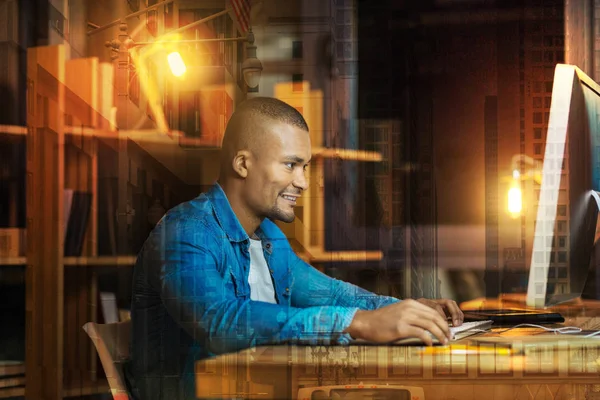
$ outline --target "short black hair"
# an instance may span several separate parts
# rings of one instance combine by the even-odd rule
[[[254,152],[259,152],[263,146],[265,128],[274,123],[280,123],[292,126],[308,133],[309,129],[303,115],[290,105],[276,98],[264,97],[255,97],[241,103],[232,115],[228,123],[223,137],[221,157],[221,179],[226,179],[226,173],[231,167],[231,161],[239,150],[248,149]]]
[[[308,125],[300,112],[290,105],[279,99],[268,97],[256,97],[247,100],[241,103],[236,110],[236,114],[238,112],[242,113],[247,112],[264,116],[279,122],[285,123],[299,128],[306,131],[309,131]]]

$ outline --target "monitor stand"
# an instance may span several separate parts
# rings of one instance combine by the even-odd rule
[[[596,236],[594,246],[589,265],[588,273],[581,297],[583,299],[587,299],[600,300],[600,248],[598,227],[600,227],[600,224],[597,228]]]

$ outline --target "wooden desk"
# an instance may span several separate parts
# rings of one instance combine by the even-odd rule
[[[474,310],[483,308],[488,309],[511,308],[517,308],[528,309],[526,303],[525,294],[504,294],[496,298],[479,298],[461,303],[460,308],[464,310]],[[600,317],[600,300],[593,300],[577,298],[568,302],[561,304],[544,308],[544,310],[559,312],[566,317]]]
[[[471,400],[530,399],[600,399],[600,337],[587,339],[573,336],[545,334],[543,330],[535,328],[516,329],[498,334],[503,328],[494,328],[491,333],[478,334],[446,346],[428,348],[412,346],[272,346],[250,349],[198,362],[196,366],[197,394],[202,398],[230,398],[235,396],[256,399],[283,399],[296,398],[299,388],[339,384],[346,385],[386,385],[406,385],[423,387],[426,400],[465,399]],[[577,326],[587,330],[600,328],[600,303],[562,306],[561,311],[566,318],[566,326]]]
[[[600,330],[600,301],[596,300],[583,300],[579,298],[567,303],[549,307],[543,310],[560,313],[565,319],[563,326],[576,326],[586,330]],[[507,294],[502,295],[498,298],[480,298],[461,303],[460,306],[462,310],[493,309],[512,308],[517,308],[528,309],[525,305],[525,294]]]

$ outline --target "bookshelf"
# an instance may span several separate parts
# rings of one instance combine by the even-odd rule
[[[64,46],[29,48],[27,67],[28,86],[27,99],[27,184],[26,207],[27,218],[26,287],[26,383],[24,393],[26,399],[42,398],[57,399],[70,395],[69,390],[85,387],[86,383],[96,379],[97,363],[93,347],[80,328],[83,323],[96,320],[97,279],[95,273],[87,269],[66,270],[63,250],[66,226],[63,199],[65,188],[92,194],[88,218],[81,255],[93,258],[97,256],[97,199],[95,195],[97,183],[97,140],[92,137],[65,134],[65,123],[94,127],[100,124],[98,113],[98,84],[101,73],[109,73],[109,66],[99,64],[97,59],[81,59],[66,61]]]
[[[0,390],[0,398],[23,395],[28,399],[56,399],[108,392],[108,386],[97,358],[96,350],[82,328],[84,323],[97,320],[100,274],[108,269],[116,274],[129,273],[137,258],[135,248],[142,240],[124,247],[126,253],[116,246],[106,254],[99,247],[104,235],[118,237],[117,208],[123,186],[127,192],[124,197],[128,202],[141,199],[133,225],[128,223],[125,237],[139,236],[144,239],[151,228],[147,214],[150,198],[161,196],[165,209],[197,195],[201,188],[197,178],[191,180],[184,165],[178,163],[190,150],[199,155],[215,155],[214,141],[183,138],[180,131],[160,132],[154,129],[117,130],[115,126],[115,99],[112,64],[99,62],[97,58],[66,59],[64,46],[28,48],[27,75],[27,127],[0,126],[0,135],[24,136],[27,148],[26,165],[26,216],[27,248],[25,256],[0,258],[2,268],[13,266],[25,267],[26,352],[25,357],[26,387]],[[66,189],[90,194],[89,215],[82,238],[82,249],[79,256],[64,256],[67,223],[64,193]],[[110,205],[100,196],[103,184],[109,181],[116,181],[117,201]],[[101,224],[111,220],[109,231],[102,231]],[[119,156],[124,148],[126,156],[124,169]]]
[[[25,388],[23,387],[13,387],[15,388],[10,388],[0,389],[0,398],[23,397],[25,393]]]
[[[20,267],[25,269],[25,318],[26,322],[25,357],[26,387],[0,388],[0,398],[23,396],[27,399],[58,399],[110,392],[93,346],[81,327],[85,322],[96,321],[98,312],[98,271],[108,268],[114,271],[130,270],[135,262],[135,254],[113,255],[99,255],[99,177],[103,176],[105,165],[100,166],[99,147],[117,153],[125,141],[130,162],[138,166],[171,198],[183,198],[198,190],[198,186],[185,184],[160,162],[149,155],[144,146],[170,146],[181,150],[176,131],[171,136],[152,131],[116,131],[112,122],[114,110],[113,65],[100,63],[94,58],[66,60],[64,46],[49,46],[28,49],[27,76],[27,127],[0,126],[0,136],[24,136],[27,148],[26,163],[26,225],[27,249],[25,255],[0,258],[1,268]],[[80,256],[66,257],[63,251],[67,226],[64,193],[65,189],[91,194],[89,214],[83,235]],[[138,177],[126,171],[127,185],[135,192],[146,191],[145,185],[138,184]],[[202,141],[191,141],[190,146],[206,146]],[[118,166],[112,177],[119,179]],[[138,193],[150,197],[152,193]]]

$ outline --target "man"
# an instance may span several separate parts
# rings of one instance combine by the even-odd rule
[[[311,145],[307,124],[299,112],[280,100],[259,97],[247,101],[238,107],[228,124],[223,141],[219,180],[208,192],[169,211],[151,233],[138,257],[134,272],[132,308],[132,361],[129,369],[132,395],[143,400],[194,398],[194,361],[220,354],[259,345],[289,342],[300,343],[348,344],[352,338],[384,343],[407,337],[418,337],[428,344],[432,342],[429,331],[443,343],[450,337],[445,311],[451,316],[455,324],[461,324],[463,316],[455,302],[447,300],[400,300],[374,294],[350,284],[330,278],[302,261],[292,250],[286,238],[272,220],[292,222],[297,199],[307,187],[305,170],[311,158]]]

